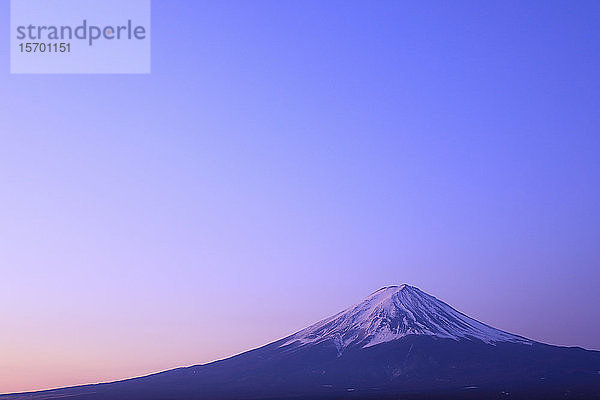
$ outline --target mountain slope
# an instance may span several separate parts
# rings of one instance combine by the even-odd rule
[[[285,343],[313,344],[329,340],[333,341],[340,351],[351,345],[365,347],[396,340],[409,335],[422,335],[456,339],[478,339],[486,343],[509,342],[532,344],[530,340],[487,326],[457,311],[445,303],[409,285],[385,287],[375,292],[356,305],[301,331],[287,339]]]
[[[490,327],[464,315],[441,301],[411,286],[403,285],[382,288],[354,306],[288,337],[254,350],[218,362],[173,370],[145,377],[106,384],[92,385],[28,394],[0,396],[1,400],[41,400],[65,398],[72,400],[126,400],[258,399],[399,398],[477,399],[481,398],[564,399],[600,399],[600,352],[545,345]]]

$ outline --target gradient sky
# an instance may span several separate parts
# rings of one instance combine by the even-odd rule
[[[118,379],[222,358],[280,338],[349,306],[383,285],[408,282],[487,324],[540,341],[600,349],[600,106],[600,2],[596,1],[432,1],[240,1],[153,0],[152,75],[9,75],[9,1],[0,3],[2,69],[0,85],[0,393]]]

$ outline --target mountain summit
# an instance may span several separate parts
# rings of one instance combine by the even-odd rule
[[[110,383],[75,387],[32,393],[0,396],[0,400],[46,400],[67,398],[71,400],[182,400],[335,399],[545,399],[600,399],[600,352],[547,345],[499,330],[472,319],[432,296],[410,285],[384,287],[371,294],[358,304],[287,337],[259,348],[216,362],[171,370],[152,375]]]
[[[492,344],[498,342],[532,343],[532,341],[491,327],[475,320],[457,311],[447,304],[413,286],[405,284],[398,286],[390,286],[382,288],[371,294],[361,302],[331,317],[321,321],[293,335],[285,341],[283,345],[295,343],[302,344],[311,344],[332,340],[340,353],[349,346],[358,346],[364,348],[399,339],[409,335],[422,335],[454,339],[475,339]]]

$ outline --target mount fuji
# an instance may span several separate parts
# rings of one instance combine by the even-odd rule
[[[445,303],[413,286],[402,285],[385,287],[371,294],[358,304],[289,336],[259,348],[216,362],[171,370],[148,376],[109,383],[81,386],[47,391],[0,396],[0,400],[48,400],[53,399],[96,400],[307,399],[600,399],[600,352],[544,344],[488,326],[465,315]]]
[[[530,340],[498,330],[477,321],[457,311],[445,303],[411,286],[406,285],[385,287],[375,292],[356,305],[347,309],[332,317],[324,320],[293,335],[286,340],[283,345],[296,343],[302,345],[319,343],[325,341],[332,341],[340,354],[349,346],[370,347],[378,344],[397,340],[410,335],[421,335],[441,338],[460,339],[475,339],[491,344],[498,342],[533,343]]]

